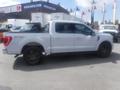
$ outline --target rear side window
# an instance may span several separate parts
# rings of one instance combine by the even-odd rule
[[[75,25],[71,23],[56,23],[55,25],[55,29],[57,33],[75,33],[73,32],[75,28]]]

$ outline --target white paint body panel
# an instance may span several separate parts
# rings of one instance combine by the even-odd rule
[[[38,43],[44,47],[46,55],[52,54],[55,53],[59,53],[72,52],[76,52],[93,51],[97,51],[99,46],[102,42],[107,41],[111,43],[112,46],[113,42],[113,37],[110,35],[108,34],[98,33],[97,32],[95,36],[87,36],[80,34],[60,34],[55,32],[55,23],[60,22],[72,23],[76,23],[81,24],[80,22],[70,21],[72,22],[68,21],[50,21],[49,24],[49,33],[5,33],[5,36],[12,36],[13,39],[10,44],[6,47],[5,48],[8,54],[21,54],[22,48],[27,44],[32,42],[33,43]]]

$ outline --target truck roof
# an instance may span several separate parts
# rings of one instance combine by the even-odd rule
[[[55,22],[58,23],[56,22],[65,23],[79,23],[84,24],[84,22],[77,21],[67,20],[52,20],[48,22]]]

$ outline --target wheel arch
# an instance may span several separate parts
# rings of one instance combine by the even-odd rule
[[[31,42],[26,44],[22,47],[21,53],[23,54],[25,50],[27,47],[31,47],[34,46],[35,47],[39,47],[43,53],[44,51],[45,53],[45,50],[43,46],[43,45],[40,44],[35,42]]]
[[[107,43],[111,46],[111,50],[112,48],[112,43],[109,41],[104,41],[100,43],[97,50],[99,50],[99,48],[102,44]]]

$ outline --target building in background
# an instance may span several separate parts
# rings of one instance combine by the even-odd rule
[[[59,12],[60,14],[60,12],[64,13],[69,14],[69,12],[58,4],[58,5],[45,1],[35,1],[37,2],[33,2],[21,4],[12,6],[5,7],[1,7],[0,10],[0,22],[4,22],[8,20],[6,19],[14,19],[12,18],[17,19],[27,19],[31,20],[31,14],[34,13],[40,13],[38,12],[43,13],[55,13]]]

